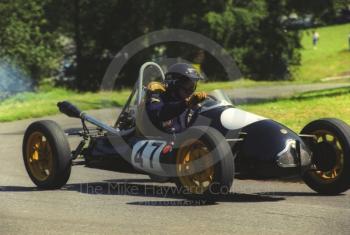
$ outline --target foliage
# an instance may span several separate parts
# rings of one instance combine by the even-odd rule
[[[50,1],[48,0],[29,0],[5,0],[0,2],[0,58],[8,63],[17,65],[34,80],[37,81],[42,78],[53,75],[58,68],[60,56],[59,45],[57,38],[57,34],[48,30],[47,28],[48,24],[45,14],[44,6]]]
[[[287,0],[287,7],[293,11],[299,13],[299,15],[304,16],[308,14],[313,16],[314,20],[323,24],[330,24],[336,22],[336,18],[338,17],[341,12],[341,10],[349,8],[350,4],[349,0],[310,0],[306,1],[302,0]]]
[[[290,78],[291,66],[300,63],[300,56],[297,50],[300,46],[300,34],[296,31],[288,31],[284,29],[281,18],[295,11],[301,14],[312,13],[318,16],[326,17],[324,12],[336,12],[339,7],[344,5],[341,0],[321,0],[321,4],[317,5],[318,1],[314,0],[302,3],[298,0],[253,0],[249,1],[235,0],[220,0],[214,1],[204,0],[170,1],[156,0],[141,1],[137,0],[20,0],[3,0],[0,4],[0,56],[17,64],[22,68],[36,81],[49,76],[60,74],[60,82],[79,90],[97,90],[107,67],[113,58],[127,43],[149,32],[169,28],[180,28],[200,33],[213,39],[220,44],[233,56],[244,76],[258,80],[281,80]],[[152,46],[129,59],[121,74],[119,87],[131,86],[136,79],[139,66],[145,61],[158,59],[182,57],[187,60],[202,64],[205,73],[213,80],[227,80],[222,67],[209,53],[205,52],[202,60],[197,59],[201,51],[194,46],[173,42]],[[327,17],[332,17],[334,13],[326,13]]]
[[[300,57],[297,50],[300,46],[298,32],[285,30],[280,19],[284,15],[288,14],[288,10],[283,2],[278,0],[272,0],[268,1],[251,1],[247,2],[237,1],[227,1],[225,9],[223,13],[217,12],[211,12],[207,14],[207,18],[213,32],[217,33],[214,38],[218,41],[224,41],[225,47],[230,49],[232,55],[237,61],[245,76],[258,80],[277,80],[288,79],[290,75],[290,65],[299,63]]]
[[[73,84],[76,88],[89,90],[97,88],[109,63],[117,52],[130,41],[148,32],[166,28],[181,28],[201,33],[214,39],[232,54],[243,71],[245,76],[260,80],[289,78],[289,65],[298,62],[298,54],[294,51],[298,46],[298,34],[293,32],[285,32],[281,26],[280,16],[285,13],[285,6],[277,1],[216,1],[198,0],[180,1],[161,1],[157,0],[143,1],[131,0],[127,2],[115,0],[101,1],[83,0],[65,1],[62,8],[57,4],[51,5],[61,13],[52,20],[62,27],[64,34],[75,39],[76,51],[75,56],[76,64],[72,64],[71,69],[76,78]],[[181,57],[190,61],[194,61],[198,48],[180,43],[165,43],[147,49],[139,53],[128,61],[121,76],[122,85],[132,85],[137,76],[137,69],[143,62],[158,56],[172,58]],[[201,62],[205,73],[212,79],[225,79],[222,68],[215,59],[206,52],[205,60]],[[157,55],[156,48],[163,45],[165,49],[163,54]]]

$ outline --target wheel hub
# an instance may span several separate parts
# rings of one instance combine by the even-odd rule
[[[317,144],[315,150],[314,155],[315,153],[315,164],[317,168],[318,169],[325,172],[328,171],[332,170],[335,166],[337,161],[337,154],[336,150],[333,145],[327,142],[322,142]]]
[[[27,154],[26,158],[29,166],[30,171],[35,178],[40,181],[44,181],[48,178],[53,167],[52,153],[51,148],[47,140],[43,134],[39,132],[35,132],[28,138],[27,149]]]
[[[200,194],[206,191],[213,180],[214,174],[214,169],[211,157],[210,156],[210,152],[203,142],[196,140],[191,140],[181,145],[177,157],[177,168],[176,166],[178,176],[181,183],[186,189],[192,193]],[[202,160],[202,165],[195,162],[199,160]]]

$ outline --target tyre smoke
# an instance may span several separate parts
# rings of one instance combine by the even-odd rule
[[[33,84],[31,79],[27,76],[26,76],[24,72],[15,65],[7,62],[5,61],[0,60],[0,101],[5,99],[12,95],[22,92],[28,91],[32,91],[33,89]]]

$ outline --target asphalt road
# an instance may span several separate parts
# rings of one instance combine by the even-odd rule
[[[319,196],[302,183],[271,181],[235,180],[231,195],[226,196],[220,201],[214,204],[192,203],[182,199],[176,194],[170,193],[173,188],[172,184],[159,184],[152,182],[145,176],[132,175],[91,169],[78,165],[73,167],[71,178],[63,189],[54,191],[40,191],[35,188],[27,175],[22,161],[21,148],[24,129],[32,120],[24,120],[0,125],[0,234],[186,234],[350,234],[350,191],[342,195],[330,197]],[[80,122],[59,115],[47,118],[56,121],[65,128],[78,127]],[[115,115],[115,110],[103,110],[90,112],[111,124]],[[70,139],[71,144],[75,145],[78,139]]]
[[[231,98],[234,103],[238,105],[242,104],[264,102],[269,100],[273,100],[279,98],[283,98],[290,97],[296,94],[304,93],[305,92],[318,91],[327,89],[348,88],[350,87],[350,82],[344,83],[324,83],[302,84],[282,85],[278,85],[262,87],[240,88],[229,90],[225,90],[225,93]]]

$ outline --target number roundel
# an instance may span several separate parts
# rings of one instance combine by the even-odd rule
[[[134,145],[131,157],[132,165],[137,168],[153,174],[160,174],[165,173],[162,168],[160,162],[160,157],[162,153],[162,150],[166,144],[166,142],[165,141],[147,140],[141,140]]]

